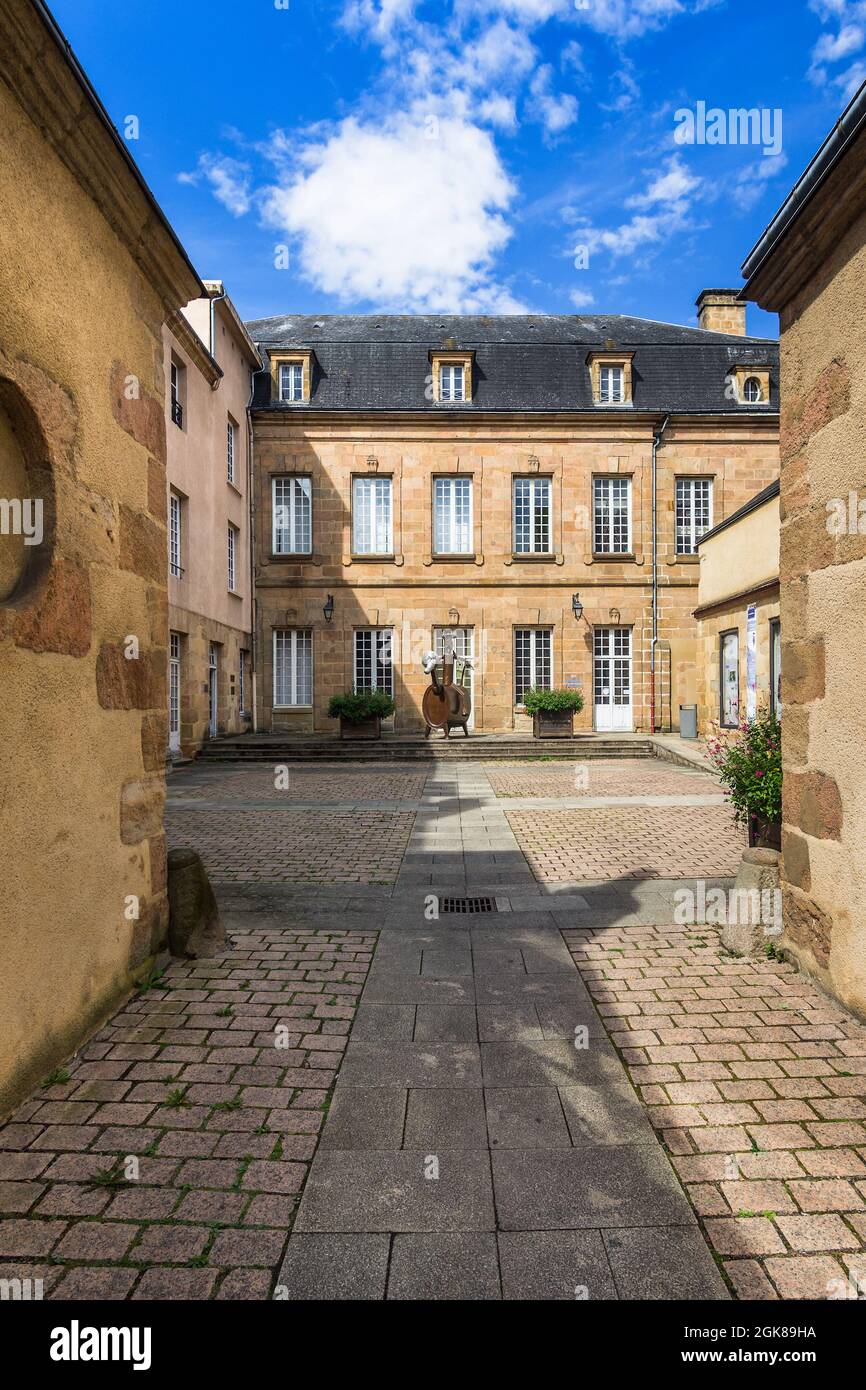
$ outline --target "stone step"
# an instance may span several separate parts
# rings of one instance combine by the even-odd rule
[[[209,762],[323,762],[404,761],[408,762],[453,761],[487,761],[616,759],[649,758],[655,756],[650,740],[605,738],[588,735],[571,739],[534,740],[524,738],[491,740],[456,737],[449,739],[404,739],[387,737],[379,741],[282,739],[271,735],[216,738],[206,743],[198,756]]]

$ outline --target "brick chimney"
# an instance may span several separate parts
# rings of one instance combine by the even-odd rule
[[[746,304],[739,299],[739,291],[730,289],[705,289],[699,296],[696,303],[700,328],[708,331],[742,336],[746,336]]]

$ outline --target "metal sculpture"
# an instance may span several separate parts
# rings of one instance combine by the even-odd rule
[[[468,724],[471,713],[471,693],[466,687],[454,681],[455,661],[453,652],[446,640],[446,649],[441,656],[433,651],[426,653],[422,661],[423,670],[430,678],[430,684],[422,697],[422,710],[425,720],[425,739],[435,728],[442,731],[448,740],[451,729],[462,728],[465,737],[469,737]],[[472,670],[472,664],[467,658],[460,658],[463,677],[467,668]],[[442,677],[438,678],[437,669],[441,663]]]

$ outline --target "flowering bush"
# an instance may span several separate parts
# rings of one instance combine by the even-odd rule
[[[708,755],[716,768],[734,807],[737,823],[748,825],[751,817],[757,816],[768,822],[781,822],[782,796],[781,728],[777,717],[762,712],[754,722],[741,721],[737,736],[728,739],[715,734],[707,742]]]

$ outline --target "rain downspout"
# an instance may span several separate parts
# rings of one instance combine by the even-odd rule
[[[664,418],[659,429],[653,436],[652,459],[652,627],[651,654],[651,734],[655,734],[655,671],[656,649],[658,641],[658,568],[657,483],[657,460],[658,450],[662,447],[664,435],[670,420],[669,412]]]

